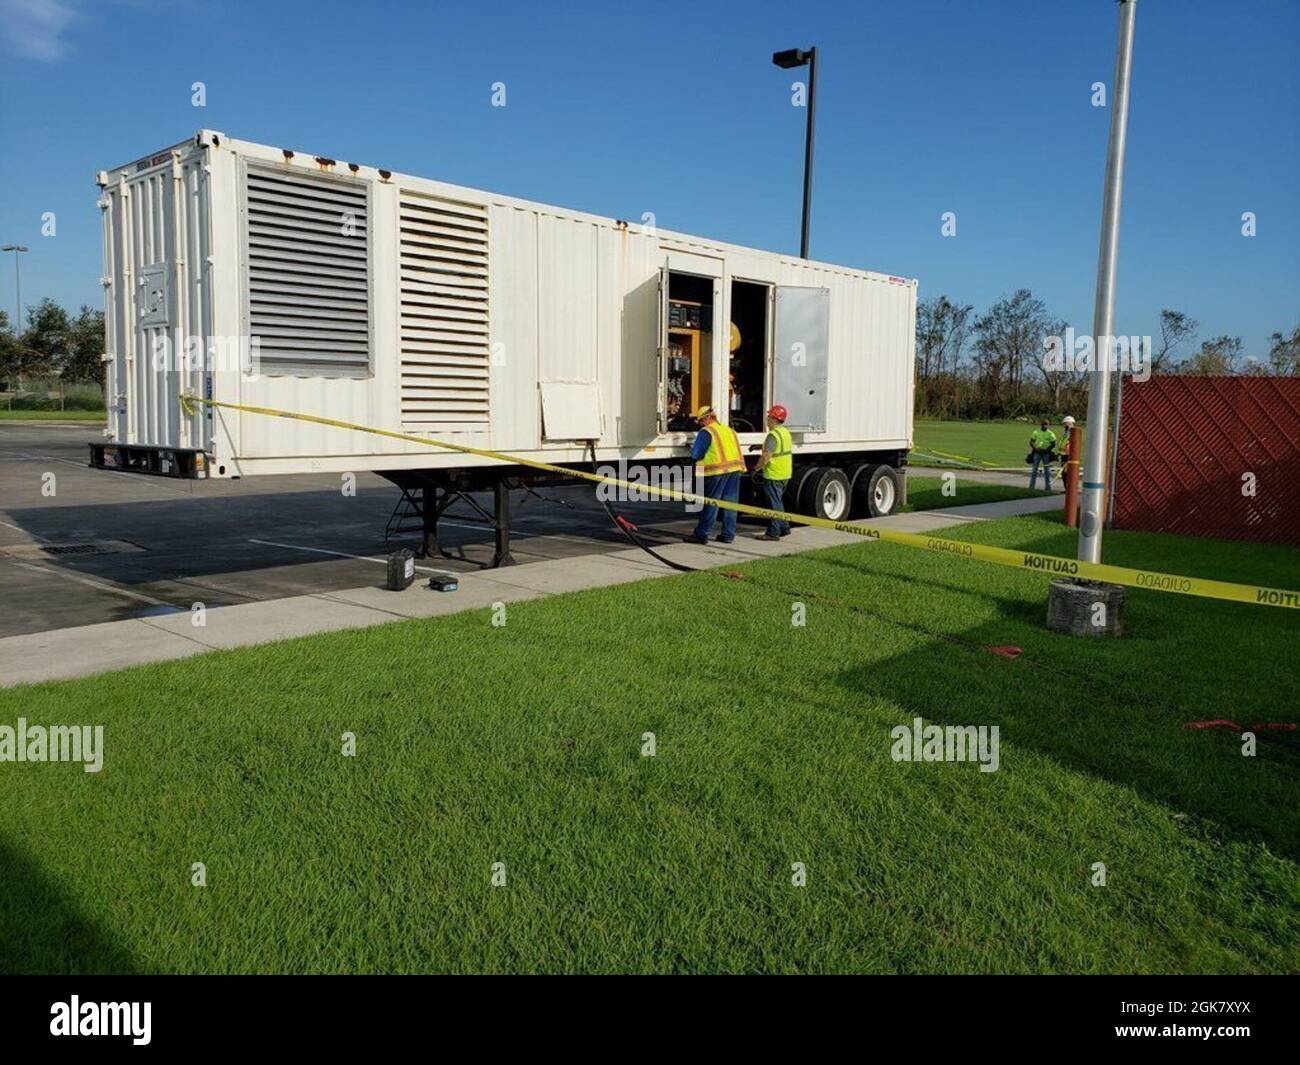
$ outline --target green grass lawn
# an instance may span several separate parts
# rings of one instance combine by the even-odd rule
[[[916,452],[935,449],[951,454],[970,457],[1006,467],[1024,467],[1029,435],[1037,426],[1037,422],[998,421],[994,422],[964,421],[943,421],[917,419],[914,426],[913,438]],[[1050,427],[1060,436],[1060,424],[1053,419]],[[915,456],[911,461],[918,464],[928,460]]]
[[[0,406],[0,421],[106,421],[105,411],[65,410],[8,410]]]
[[[511,605],[501,628],[486,609],[203,656],[89,679],[0,691],[0,722],[105,723],[106,768],[96,776],[69,764],[0,764],[0,969],[31,971],[284,971],[1279,972],[1300,969],[1300,751],[1295,734],[1261,733],[1257,757],[1242,757],[1237,735],[1181,727],[1200,718],[1295,722],[1300,708],[1297,613],[1130,590],[1123,641],[1079,642],[1044,630],[1044,577],[875,542],[740,565],[741,580],[708,571]],[[1107,561],[1295,588],[1300,551],[1112,531]],[[940,724],[999,726],[1001,769],[983,774],[972,764],[893,762],[890,729],[918,717]],[[1068,555],[1076,534],[1042,515],[959,527],[952,537]],[[194,861],[207,863],[207,887],[189,886]],[[342,733],[356,733],[356,757],[340,756]],[[1015,661],[986,650],[1006,643],[1024,649]],[[806,863],[807,886],[791,886],[794,862]],[[1107,866],[1107,886],[1089,886],[1096,862]],[[642,757],[643,734],[653,732],[658,753]],[[506,886],[490,885],[496,862],[505,863]],[[806,625],[791,626],[796,603],[806,604]]]
[[[908,475],[908,502],[902,511],[922,511],[1042,496],[1051,494],[1042,490],[1031,490],[1024,486],[989,484],[958,478],[953,483],[953,495],[943,495],[944,483],[941,477],[917,476]]]

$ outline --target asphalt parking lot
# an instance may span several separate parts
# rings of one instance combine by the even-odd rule
[[[388,553],[418,543],[415,531],[385,544],[384,531],[401,493],[377,475],[358,473],[355,495],[343,495],[339,475],[280,476],[237,480],[189,481],[89,469],[86,442],[99,437],[100,424],[62,425],[14,422],[0,425],[0,637],[192,609],[195,602],[211,607],[383,584]],[[626,549],[629,543],[612,524],[590,487],[541,490],[542,499],[519,490],[513,493],[512,553],[518,564]],[[462,502],[447,512],[439,526],[440,545],[454,556],[421,564],[453,572],[476,571],[493,557],[493,535]],[[673,539],[693,527],[678,504],[619,504],[619,511],[648,531]],[[478,501],[490,510],[490,496]]]

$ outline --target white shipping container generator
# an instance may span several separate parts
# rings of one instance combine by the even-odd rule
[[[240,142],[206,129],[187,142],[97,175],[104,226],[108,424],[104,441],[91,444],[91,465],[183,477],[238,477],[259,474],[376,471],[412,493],[467,491],[535,480],[526,468],[368,434],[201,405],[186,413],[181,394],[315,415],[589,470],[592,460],[653,466],[689,464],[693,409],[711,403],[753,456],[764,439],[764,411],[772,402],[787,406],[797,454],[786,505],[825,517],[889,513],[903,497],[903,473],[912,427],[916,281],[749,249],[280,148]]]

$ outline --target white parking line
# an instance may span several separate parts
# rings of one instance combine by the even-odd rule
[[[130,591],[111,583],[101,581],[54,567],[24,562],[8,557],[4,560],[13,565],[39,573],[61,578],[152,605],[174,609],[174,605],[144,594]]]
[[[57,456],[43,455],[34,455],[23,452],[14,452],[13,456],[22,460],[40,462],[58,462],[84,469],[90,469],[87,463],[71,460]]]
[[[250,538],[248,542],[266,546],[270,546],[307,552],[348,558],[363,561],[367,561],[387,566],[387,559],[368,556],[364,556],[338,551]],[[430,568],[417,565],[416,570],[421,572],[434,573],[448,573],[449,571]]]
[[[23,460],[37,462],[57,462],[96,473],[106,473],[121,476],[126,475],[136,477],[134,483],[190,496],[194,495],[192,484],[187,489],[168,483],[166,479],[149,475],[135,474],[130,471],[106,469],[91,467],[88,463],[71,460],[57,456],[43,455],[36,455],[20,452],[13,452],[12,456]]]

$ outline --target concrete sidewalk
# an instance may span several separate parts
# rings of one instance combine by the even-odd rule
[[[204,625],[194,626],[190,611],[0,638],[0,687],[90,675],[115,669],[324,632],[382,624],[401,619],[429,617],[586,589],[668,576],[676,573],[637,548],[460,575],[459,591],[443,594],[427,589],[425,578],[438,567],[419,564],[416,583],[401,593],[377,585],[207,609]],[[696,568],[707,568],[850,543],[864,543],[860,537],[818,528],[797,527],[789,538],[775,543],[753,539],[758,527],[750,526],[727,548],[681,543],[656,549],[665,557]],[[1060,509],[1060,498],[1039,497],[908,514],[858,523],[922,534],[956,524]],[[383,571],[376,565],[377,582]]]

